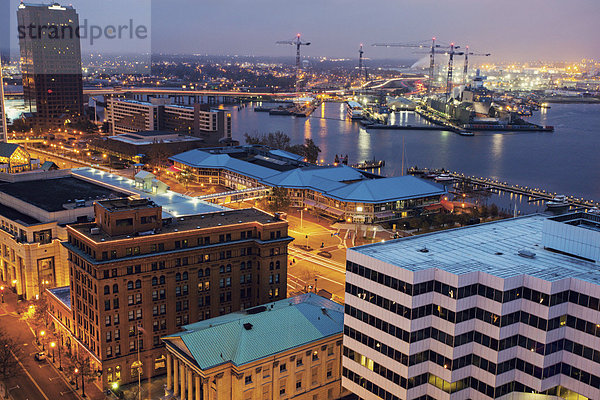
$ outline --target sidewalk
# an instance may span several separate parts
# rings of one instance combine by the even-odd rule
[[[60,340],[54,336],[49,327],[46,331],[47,333],[44,340],[45,346],[37,343],[34,330],[23,318],[24,311],[26,311],[31,302],[17,300],[17,295],[10,290],[6,282],[0,282],[4,287],[4,303],[0,303],[0,315],[10,315],[16,317],[15,325],[19,326],[21,333],[18,338],[19,343],[31,346],[29,352],[40,352],[44,348],[47,355],[45,363],[59,376],[66,386],[72,389],[72,393],[78,398],[83,400],[81,386],[80,384],[79,390],[75,390],[75,386],[70,384],[71,380],[67,372],[72,364],[64,348],[59,356],[58,349],[54,350],[54,364],[52,358],[52,350],[49,349],[49,343],[55,342],[60,346]],[[85,383],[85,399],[98,400],[105,399],[105,394],[93,383]],[[59,364],[62,364],[62,371],[59,370]],[[42,382],[37,382],[42,386],[44,386]],[[78,382],[81,383],[81,377]]]

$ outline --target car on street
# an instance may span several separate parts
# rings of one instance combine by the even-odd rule
[[[43,361],[47,359],[47,355],[46,352],[43,351],[35,353],[34,357],[36,361]]]

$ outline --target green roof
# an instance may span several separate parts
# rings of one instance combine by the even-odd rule
[[[169,347],[192,357],[195,362],[201,369],[206,370],[229,361],[238,366],[339,334],[343,331],[343,323],[344,311],[343,306],[315,294],[309,293],[271,303],[244,311],[225,315],[185,326],[185,331],[161,338]]]

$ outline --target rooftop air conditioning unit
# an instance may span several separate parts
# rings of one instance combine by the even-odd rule
[[[92,235],[96,235],[100,234],[100,228],[96,227],[90,229],[90,234]]]
[[[518,255],[525,258],[529,258],[531,259],[535,258],[536,254],[534,252],[527,250],[523,249],[518,251]]]

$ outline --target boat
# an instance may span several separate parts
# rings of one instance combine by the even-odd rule
[[[363,107],[358,103],[354,101],[347,101],[347,115],[349,119],[356,120],[363,119],[364,115],[363,114]]]
[[[385,166],[385,160],[378,160],[372,159],[374,160],[365,160],[364,162],[356,164],[351,165],[352,169],[353,168],[364,170],[368,170],[381,168]]]
[[[447,182],[454,181],[455,179],[454,177],[448,174],[443,173],[434,178],[434,180],[437,182]]]
[[[565,208],[569,206],[570,204],[567,199],[568,198],[564,195],[557,195],[551,200],[546,202],[546,206],[548,209]]]

